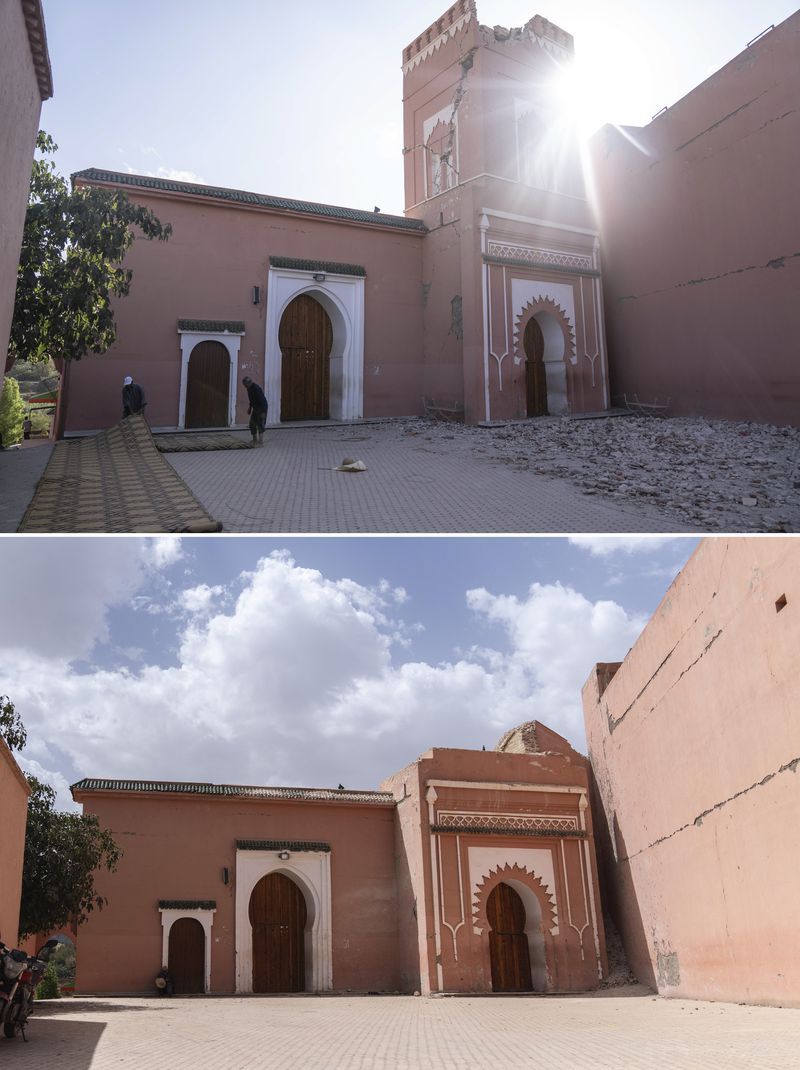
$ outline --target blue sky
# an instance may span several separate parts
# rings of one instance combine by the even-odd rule
[[[43,107],[42,124],[60,146],[56,164],[65,175],[90,166],[206,183],[369,209],[376,205],[386,212],[402,212],[402,49],[448,9],[444,0],[407,0],[402,4],[376,4],[368,0],[307,0],[295,5],[269,0],[125,0],[43,0],[56,96]],[[796,0],[613,0],[542,0],[478,0],[479,21],[488,25],[522,26],[537,11],[574,35],[581,83],[586,87],[584,125],[591,130],[606,122],[642,125],[664,106],[672,104],[737,54],[762,30],[785,19],[795,10]]]
[[[585,538],[158,538],[114,537],[4,540],[4,583],[0,592],[0,679],[28,728],[29,740],[20,764],[58,787],[62,806],[68,804],[67,784],[85,776],[194,780],[371,788],[431,746],[491,748],[509,727],[538,718],[584,748],[580,689],[596,661],[621,660],[698,542],[693,538]]]

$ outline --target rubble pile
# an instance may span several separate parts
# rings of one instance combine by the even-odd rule
[[[554,417],[478,427],[420,419],[406,422],[405,432],[418,433],[428,445],[466,449],[488,461],[567,480],[585,493],[632,504],[645,500],[665,513],[665,530],[669,530],[669,518],[702,532],[795,532],[800,530],[800,429],[742,422],[677,417],[671,418],[626,415],[587,419]]]

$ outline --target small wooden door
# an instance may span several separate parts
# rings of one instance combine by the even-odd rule
[[[305,930],[307,915],[305,900],[299,887],[289,878],[282,874],[272,873],[261,879],[253,891],[248,908],[253,935],[253,991],[261,993],[297,992],[305,990]]]
[[[189,428],[228,427],[228,414],[230,367],[230,356],[225,346],[215,341],[204,341],[195,346],[190,355],[188,366],[185,417],[184,427]]]
[[[330,411],[330,356],[332,345],[332,326],[329,316],[320,303],[308,294],[301,294],[289,303],[283,314],[279,329],[279,343],[282,355],[281,404],[281,421],[320,419],[328,419]]]
[[[523,346],[526,357],[526,399],[527,415],[530,417],[548,415],[547,398],[546,371],[543,359],[544,355],[544,341],[541,329],[535,318],[531,318],[526,326],[523,338]]]
[[[526,915],[523,902],[515,890],[505,883],[500,883],[491,893],[487,901],[487,916],[490,927],[489,937],[492,981],[493,991],[533,991],[528,939],[525,930]]]
[[[176,994],[204,993],[205,989],[205,933],[202,925],[196,918],[184,917],[175,921],[170,928],[168,950],[168,971],[173,977]]]

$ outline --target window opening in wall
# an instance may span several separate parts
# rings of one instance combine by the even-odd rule
[[[776,600],[775,605],[776,612],[780,612],[787,604],[787,599],[784,593]]]

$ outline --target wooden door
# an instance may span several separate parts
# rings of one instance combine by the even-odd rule
[[[203,926],[196,918],[184,917],[174,922],[170,929],[168,949],[168,970],[174,981],[176,994],[203,993],[205,989],[205,934]]]
[[[301,294],[290,303],[283,314],[279,329],[279,343],[282,355],[281,402],[281,421],[320,419],[328,419],[330,412],[330,354],[332,346],[332,326],[329,316],[321,304],[308,294]]]
[[[248,908],[253,935],[253,992],[296,992],[305,990],[305,930],[307,915],[304,897],[298,886],[284,874],[272,873],[261,879],[253,891]]]
[[[523,902],[515,890],[505,883],[500,883],[491,893],[487,901],[487,916],[490,927],[489,937],[492,981],[493,991],[533,991],[528,939],[525,930],[526,915]]]
[[[218,341],[206,341],[198,344],[191,352],[188,365],[185,419],[185,428],[228,427],[230,366],[230,359],[227,348]]]
[[[523,346],[526,357],[526,399],[527,415],[530,417],[548,415],[547,398],[546,373],[543,359],[544,353],[544,341],[541,329],[535,318],[531,318],[526,326],[523,338]]]

